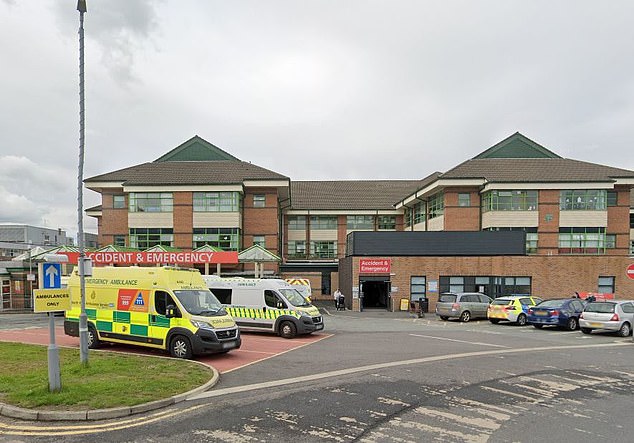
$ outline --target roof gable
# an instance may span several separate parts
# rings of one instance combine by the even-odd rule
[[[182,161],[240,161],[239,159],[231,155],[225,151],[210,143],[196,135],[162,156],[155,160],[155,162]]]
[[[518,132],[498,143],[475,157],[473,159],[504,158],[562,158],[562,157],[533,141]]]

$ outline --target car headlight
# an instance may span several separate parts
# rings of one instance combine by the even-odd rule
[[[214,328],[211,324],[207,323],[208,322],[194,320],[190,320],[190,321],[193,326],[198,328],[201,329],[213,330]]]

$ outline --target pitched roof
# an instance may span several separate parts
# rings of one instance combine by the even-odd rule
[[[197,135],[195,136],[157,159],[155,162],[174,161],[216,161],[220,160],[233,161],[240,161],[239,159],[203,139]]]
[[[609,182],[616,178],[634,177],[634,171],[569,159],[559,158],[475,158],[466,161],[441,175],[439,179],[455,179],[482,178],[490,182],[514,182],[518,183],[557,182]]]
[[[292,203],[290,209],[301,210],[394,210],[393,204],[404,196],[411,194],[420,186],[421,180],[361,180],[357,181],[291,181],[291,197]]]
[[[86,183],[109,181],[122,182],[127,186],[136,185],[197,185],[220,184],[231,184],[240,183],[245,180],[287,180],[288,177],[247,162],[239,161],[163,161],[137,165],[86,179]]]
[[[484,151],[475,157],[476,159],[481,158],[562,158],[558,155],[520,133],[517,132]]]

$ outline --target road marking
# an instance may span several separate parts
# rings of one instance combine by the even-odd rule
[[[221,389],[205,392],[191,396],[186,400],[195,400],[221,396],[230,394],[239,393],[268,388],[284,386],[299,383],[304,383],[324,379],[337,379],[337,377],[350,375],[358,373],[402,366],[436,362],[455,359],[510,354],[555,351],[575,349],[608,348],[608,347],[629,346],[633,344],[630,342],[620,342],[622,343],[582,345],[552,346],[531,348],[478,351],[463,353],[428,357],[369,365],[291,378],[266,382]]]
[[[455,339],[449,339],[449,338],[433,336],[416,334],[408,334],[411,336],[418,337],[435,339],[439,340],[443,340],[455,342],[466,343],[470,344],[488,346],[504,348],[508,348],[508,346],[478,342],[474,342]]]

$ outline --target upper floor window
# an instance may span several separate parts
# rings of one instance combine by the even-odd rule
[[[114,195],[113,198],[113,208],[117,208],[118,209],[122,208],[126,208],[126,206],[125,195]]]
[[[193,248],[196,249],[203,246],[208,245],[220,248],[226,251],[237,251],[240,247],[240,228],[193,228]]]
[[[240,204],[241,200],[239,192],[193,192],[193,212],[236,212],[240,210]]]
[[[291,230],[305,230],[306,228],[306,216],[300,215],[301,216],[296,216],[290,215],[292,216],[288,216],[288,229]]]
[[[146,249],[155,246],[162,246],[173,247],[174,236],[172,228],[129,228],[129,234],[130,248]]]
[[[129,193],[129,212],[173,212],[173,197],[172,193]]]
[[[355,229],[359,229],[374,230],[374,216],[361,215],[353,216],[347,216],[347,229],[353,230]]]
[[[434,218],[442,215],[444,211],[444,195],[442,192],[434,195],[428,201],[428,219]]]
[[[463,207],[467,207],[471,206],[471,194],[469,193],[459,193],[458,196],[458,206]]]
[[[412,221],[413,214],[413,210],[410,207],[405,207],[404,210],[404,227],[408,228],[412,226],[413,219]]]
[[[253,206],[256,207],[265,207],[266,203],[266,196],[263,194],[257,194],[253,195]]]
[[[311,229],[316,230],[337,230],[337,216],[310,216],[310,225]]]
[[[413,211],[413,216],[414,224],[423,223],[425,220],[426,211],[426,207],[425,202],[419,202],[414,206]]]
[[[113,245],[116,246],[125,247],[126,245],[126,236],[124,235],[114,235],[113,238]]]
[[[596,190],[591,189],[587,190],[562,190],[560,193],[560,210],[606,210],[607,192],[606,190]]]
[[[618,194],[616,191],[612,191],[608,190],[607,193],[607,205],[608,207],[617,206],[618,204]]]
[[[532,211],[537,210],[538,198],[538,192],[534,190],[492,190],[484,193],[482,197],[482,212],[495,211]]]
[[[288,240],[288,258],[306,258],[306,241],[296,241]]]
[[[336,241],[310,241],[310,256],[317,258],[336,258],[337,252],[337,248]]]
[[[263,248],[265,248],[265,236],[263,235],[254,235],[253,238],[253,244],[261,246]]]
[[[612,242],[605,233],[605,228],[601,227],[561,227],[559,230],[559,254],[605,254],[606,250]]]
[[[396,228],[396,216],[392,215],[380,215],[377,219],[378,230],[395,230]]]

